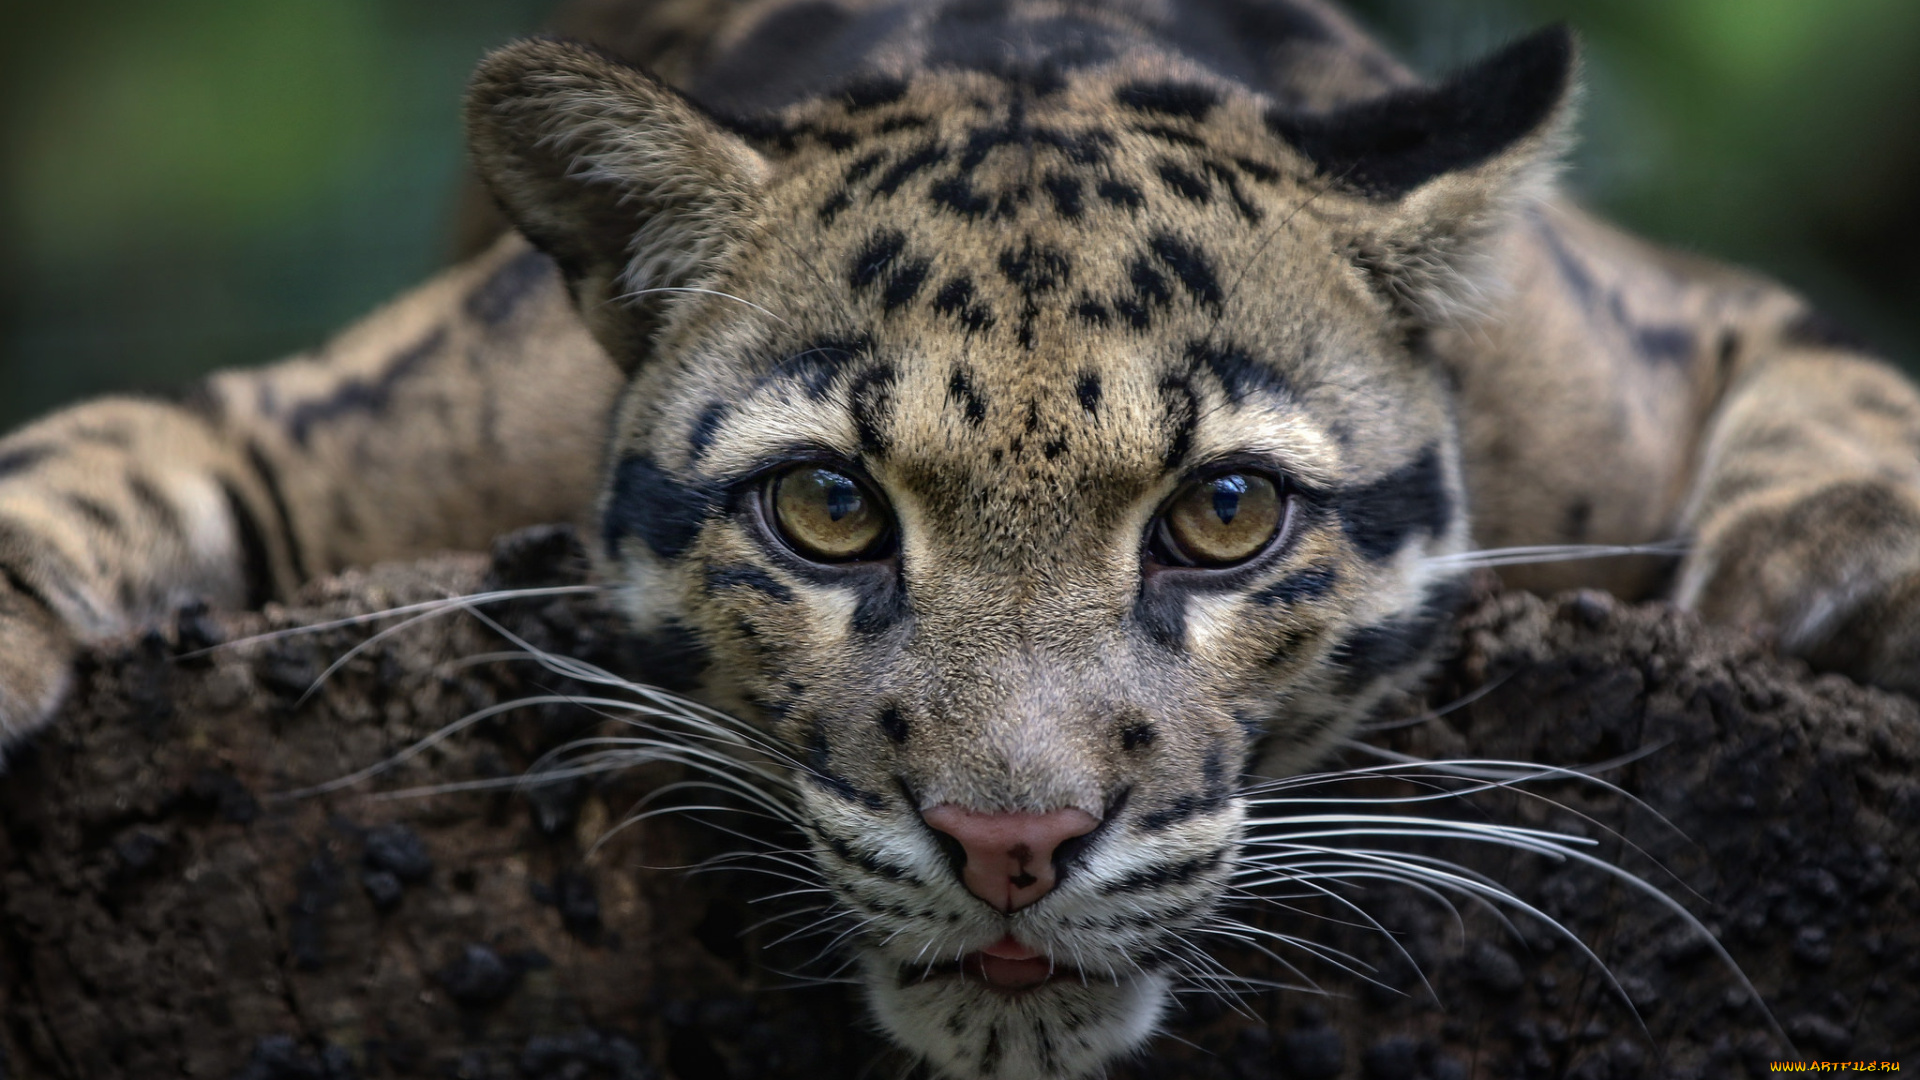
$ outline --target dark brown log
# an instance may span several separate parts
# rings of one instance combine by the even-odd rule
[[[566,534],[534,531],[508,539],[497,553],[355,573],[313,586],[295,607],[244,616],[185,611],[176,627],[90,658],[67,714],[0,776],[0,1078],[677,1077],[885,1077],[902,1073],[848,987],[796,985],[835,972],[825,935],[776,943],[805,919],[754,925],[782,908],[753,899],[787,886],[749,874],[670,871],[745,844],[688,816],[655,817],[587,850],[670,772],[660,765],[567,784],[382,800],[369,795],[413,786],[520,775],[546,750],[603,725],[594,712],[556,702],[501,714],[346,792],[284,798],[394,755],[452,720],[498,702],[588,689],[528,662],[473,659],[511,647],[473,616],[453,612],[380,638],[306,697],[315,677],[387,622],[241,640],[482,588],[581,581]],[[1673,610],[1580,593],[1554,599],[1487,593],[1459,621],[1459,647],[1432,684],[1435,703],[1481,695],[1438,719],[1373,735],[1374,745],[1409,754],[1593,765],[1643,804],[1567,779],[1458,802],[1386,809],[1544,827],[1596,838],[1595,852],[1666,888],[1718,934],[1804,1058],[1920,1062],[1920,708],[1912,701],[1814,675],[1738,636],[1707,631]],[[1670,912],[1593,870],[1497,850],[1406,844],[1484,871],[1570,929],[1599,955],[1639,1017],[1594,962],[1531,916],[1508,927],[1470,906],[1457,929],[1444,906],[1406,890],[1369,889],[1363,903],[1397,938],[1248,900],[1229,914],[1349,952],[1377,967],[1374,983],[1282,950],[1330,994],[1249,992],[1236,1013],[1213,997],[1189,994],[1147,1059],[1119,1071],[1137,1077],[1736,1077],[1790,1055],[1739,978]],[[499,622],[535,646],[631,671],[648,668],[592,595],[490,605]],[[1223,941],[1214,953],[1234,972],[1295,981],[1273,963]]]

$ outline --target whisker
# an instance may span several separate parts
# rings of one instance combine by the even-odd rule
[[[1640,555],[1670,557],[1684,556],[1692,547],[1688,541],[1678,538],[1644,544],[1604,545],[1594,544],[1538,545],[1484,549],[1431,556],[1421,560],[1423,564],[1450,569],[1485,568]]]

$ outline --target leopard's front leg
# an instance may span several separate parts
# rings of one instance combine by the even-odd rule
[[[1683,568],[1674,599],[1711,621],[1764,625],[1783,650],[1880,686],[1920,695],[1920,392],[1894,369],[1818,332],[1818,321],[1803,315],[1791,318],[1728,387],[1705,432],[1694,487],[1682,520],[1694,546]]]

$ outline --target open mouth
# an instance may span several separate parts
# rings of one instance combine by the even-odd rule
[[[1057,976],[1070,973],[1068,969],[1056,966],[1052,959],[1021,943],[1008,933],[997,942],[962,959],[961,968],[966,975],[981,979],[994,989],[1009,992],[1023,991],[1037,987]]]

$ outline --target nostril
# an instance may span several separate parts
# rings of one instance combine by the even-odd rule
[[[1064,845],[1097,829],[1101,819],[1079,809],[1063,809],[1040,813],[997,813],[972,811],[952,804],[943,804],[923,812],[923,819],[941,840],[942,847],[952,861],[954,845],[960,849],[959,876],[969,891],[1005,913],[1038,901],[1058,882],[1057,856]]]
[[[935,840],[956,876],[962,876],[967,860],[966,850],[960,840],[951,834],[934,827],[932,833]]]

